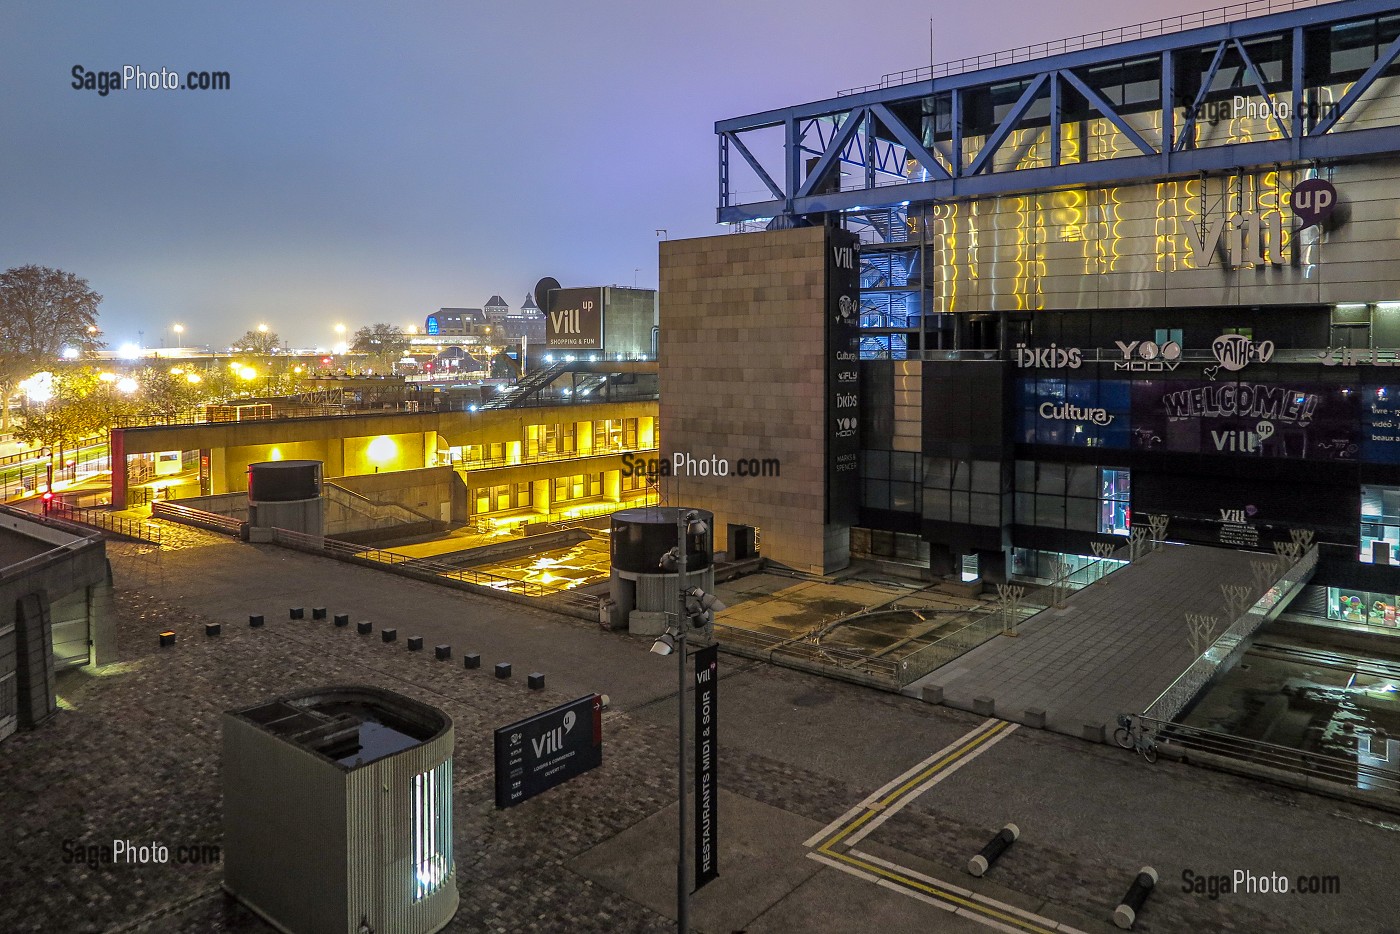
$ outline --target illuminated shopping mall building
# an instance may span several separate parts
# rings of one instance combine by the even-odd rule
[[[661,245],[661,432],[663,448],[775,453],[783,459],[783,483],[693,481],[694,500],[723,522],[758,524],[769,558],[828,573],[858,554],[927,566],[935,574],[1042,577],[1052,558],[1081,562],[1151,516],[1169,517],[1168,539],[1266,551],[1298,531],[1314,534],[1322,560],[1302,603],[1316,613],[1394,627],[1400,576],[1400,346],[1400,2],[1344,0],[1236,20],[1227,10],[899,73],[825,99],[718,122],[720,219],[735,233]]]

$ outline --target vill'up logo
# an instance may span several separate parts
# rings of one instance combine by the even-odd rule
[[[1294,213],[1302,222],[1302,228],[1323,224],[1334,211],[1337,201],[1337,192],[1335,186],[1329,181],[1319,178],[1310,178],[1299,183],[1293,190],[1291,196],[1291,205]]]
[[[564,714],[562,726],[550,730],[538,737],[532,739],[532,745],[534,754],[537,758],[547,753],[554,753],[562,750],[565,735],[572,730],[576,723],[577,718],[575,711],[569,711]]]

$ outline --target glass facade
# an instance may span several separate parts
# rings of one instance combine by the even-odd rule
[[[414,874],[414,901],[420,900],[434,893],[445,884],[452,872],[452,764],[449,758],[433,769],[414,776],[411,789],[412,867]]]
[[[1327,617],[1332,620],[1390,628],[1400,628],[1397,622],[1397,606],[1400,602],[1400,597],[1394,594],[1370,592],[1343,588],[1329,587],[1327,591]]]
[[[1361,489],[1360,562],[1394,564],[1400,556],[1397,552],[1400,547],[1400,487],[1375,486],[1363,485]]]

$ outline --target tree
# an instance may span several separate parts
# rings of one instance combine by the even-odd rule
[[[275,353],[280,347],[280,339],[276,333],[263,327],[255,330],[251,329],[234,343],[234,349],[246,353],[265,356]]]
[[[359,328],[354,334],[350,346],[351,351],[376,357],[386,369],[402,357],[409,347],[409,341],[403,330],[396,325],[384,323],[378,323],[373,325]]]
[[[65,345],[88,353],[105,345],[98,338],[97,309],[103,297],[91,289],[86,280],[60,270],[33,265],[10,268],[0,275],[0,429],[9,429],[9,402],[19,381],[38,371],[46,370],[58,359]]]
[[[24,406],[24,423],[13,431],[16,438],[29,444],[57,449],[71,447],[83,440],[107,433],[120,417],[133,413],[136,407],[132,395],[136,387],[108,374],[101,374],[87,367],[55,374],[50,378],[47,399],[28,398]]]
[[[194,371],[176,367],[165,369],[157,367],[148,367],[142,371],[138,379],[141,395],[141,404],[144,411],[167,418],[183,414],[195,408],[203,397],[204,377]]]

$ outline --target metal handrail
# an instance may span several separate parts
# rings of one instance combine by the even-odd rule
[[[484,589],[553,600],[573,606],[596,609],[600,601],[595,595],[577,593],[505,577],[480,570],[459,568],[445,563],[406,556],[392,552],[326,537],[277,528],[272,528],[273,541],[278,544],[346,561],[378,567],[421,579],[443,578],[477,586]]]
[[[639,447],[615,449],[593,450],[586,454],[576,452],[554,452],[525,456],[521,460],[512,461],[505,457],[485,459],[452,461],[450,465],[455,469],[476,470],[527,466],[565,460],[574,460],[595,457],[616,456],[635,453],[656,453],[659,449],[657,445],[645,448]]]
[[[1061,54],[1153,37],[1275,13],[1323,5],[1334,0],[1248,0],[1244,2],[1193,13],[989,53],[985,53],[948,62],[884,74],[879,83],[840,91],[837,96],[844,96],[1004,65],[1024,62]]]
[[[888,681],[892,684],[898,684],[899,664],[896,660],[875,657],[852,651],[744,628],[716,621],[715,627],[716,637],[732,643],[736,641],[755,650],[798,657],[813,663],[844,670],[859,670]]]
[[[245,522],[235,517],[197,509],[167,501],[157,501],[152,504],[152,516],[213,531],[222,532],[236,537],[241,536]]]
[[[1310,364],[1349,369],[1360,366],[1400,366],[1400,348],[1353,349],[1352,348],[1296,348],[1275,350],[1268,362],[1272,364]],[[928,362],[949,361],[1016,361],[1017,352],[985,349],[963,350],[927,350],[908,350],[903,359]],[[1142,364],[1141,360],[1116,348],[1078,348],[1081,364]],[[1182,349],[1180,355],[1170,362],[1209,365],[1219,362],[1212,349]],[[1157,369],[1166,370],[1160,359],[1150,364]],[[1046,349],[1036,345],[1027,350]],[[1054,368],[1058,373],[1066,368]]]
[[[1229,625],[1201,655],[1146,707],[1141,716],[1167,721],[1177,716],[1238,650],[1242,651],[1246,639],[1256,630],[1273,617],[1316,568],[1319,547],[1314,545],[1291,566],[1282,570],[1279,577],[1236,619]]]
[[[72,523],[93,527],[159,546],[161,542],[160,528],[151,523],[126,517],[113,515],[101,507],[74,507],[60,500],[53,500],[48,507],[49,514],[53,515]]]
[[[1400,793],[1400,773],[1327,753],[1298,749],[1232,735],[1143,715],[1140,720],[1154,728],[1159,742],[1168,742],[1188,750],[1193,749],[1287,772],[1356,786],[1359,778],[1366,778],[1373,788]]]

